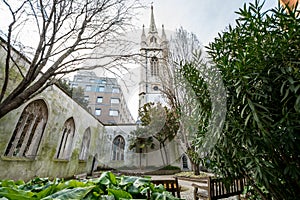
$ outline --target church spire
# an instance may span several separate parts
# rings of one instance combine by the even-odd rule
[[[157,29],[155,23],[153,9],[153,5],[151,5],[151,15],[150,26],[149,33],[157,33]]]

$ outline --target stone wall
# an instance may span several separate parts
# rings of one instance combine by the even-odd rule
[[[104,127],[100,122],[74,101],[66,94],[55,85],[50,87],[30,101],[19,108],[7,114],[4,118],[0,119],[0,156],[0,179],[22,179],[27,180],[37,176],[40,177],[69,177],[81,173],[88,173],[91,171],[93,162],[95,156],[97,161],[101,155],[99,154],[101,146],[100,143],[104,133]],[[16,127],[21,114],[28,103],[38,99],[41,99],[46,103],[48,111],[48,119],[37,152],[37,154],[34,159],[29,159],[25,157],[8,156],[4,155]],[[56,157],[59,144],[62,139],[64,122],[71,117],[74,119],[75,129],[71,151],[70,158],[66,159],[57,159]],[[91,135],[89,149],[88,147],[86,160],[79,160],[79,156],[82,146],[82,140],[84,132],[88,128],[90,128]]]

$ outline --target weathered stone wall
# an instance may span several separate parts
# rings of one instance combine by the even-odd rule
[[[105,127],[105,139],[101,140],[103,144],[101,150],[103,151],[101,158],[99,159],[100,165],[104,165],[115,169],[124,170],[132,170],[141,169],[145,171],[151,171],[159,169],[163,167],[163,161],[162,156],[166,156],[165,155],[164,149],[159,150],[159,144],[156,140],[155,149],[149,149],[145,152],[140,154],[134,150],[129,150],[131,136],[130,133],[138,127],[134,124],[130,125],[113,125]],[[171,165],[181,167],[181,158],[183,151],[178,144],[178,140],[173,140],[170,142],[166,142],[166,149],[170,166]],[[112,160],[112,153],[113,151],[112,146],[114,138],[119,136],[123,137],[125,140],[124,156],[124,160]],[[104,152],[109,152],[105,154]]]
[[[37,176],[40,177],[69,177],[79,173],[90,172],[92,168],[93,158],[96,154],[98,160],[100,156],[101,149],[101,139],[103,139],[104,129],[103,125],[95,118],[80,106],[56,86],[55,85],[50,87],[32,100],[43,99],[47,105],[48,111],[48,120],[40,144],[37,154],[34,160],[17,157],[11,157],[5,156],[5,151],[10,140],[22,112],[26,105],[32,101],[26,103],[21,107],[8,114],[0,120],[0,179],[22,179],[27,180]],[[75,124],[75,133],[73,141],[71,158],[67,160],[56,159],[55,157],[59,143],[61,140],[64,123],[69,117],[73,117]],[[81,149],[83,133],[90,126],[91,134],[90,144],[86,161],[79,161],[79,154]]]
[[[102,147],[101,151],[103,151],[102,155],[104,155],[100,158],[99,159],[100,165],[103,165],[116,169],[127,167],[131,167],[134,165],[135,159],[132,158],[132,151],[129,150],[129,146],[130,132],[136,129],[136,125],[132,124],[127,124],[129,125],[110,125],[105,127],[105,133],[106,137],[102,140],[103,145],[101,145]],[[112,156],[113,150],[113,140],[120,135],[125,141],[124,152],[124,160],[113,160]]]

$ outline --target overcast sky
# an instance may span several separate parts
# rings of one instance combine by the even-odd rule
[[[154,15],[156,27],[160,29],[163,23],[165,28],[171,34],[178,28],[182,27],[188,31],[196,34],[199,40],[203,45],[207,45],[221,32],[230,24],[233,25],[238,16],[235,12],[239,10],[239,8],[243,7],[244,3],[255,2],[255,0],[249,0],[245,1],[239,0],[207,0],[209,1],[201,0],[140,0],[147,6],[138,17],[139,21],[135,24],[142,29],[143,23],[147,29],[150,23],[150,7],[152,2],[154,9]],[[127,82],[128,86],[127,89],[123,87],[123,91],[126,97],[128,105],[135,119],[137,117],[138,91],[138,78],[131,78],[134,77],[138,77],[138,70],[133,69],[130,73],[124,76],[124,78]],[[265,10],[278,6],[277,0],[266,0],[264,7]],[[136,39],[140,41],[140,30],[134,33]]]
[[[149,7],[144,13],[141,13],[141,17],[139,22],[141,27],[143,23],[147,29],[149,27],[150,19],[150,7],[152,1],[153,3],[155,20],[157,28],[161,28],[161,25],[164,24],[165,28],[169,30],[174,31],[181,26],[185,29],[196,34],[199,40],[205,45],[212,41],[216,37],[218,32],[220,32],[226,28],[229,24],[233,24],[238,15],[234,14],[237,10],[245,4],[243,3],[255,2],[255,0],[186,0],[142,0],[142,2]],[[277,0],[266,0],[264,8],[267,9],[278,5]]]

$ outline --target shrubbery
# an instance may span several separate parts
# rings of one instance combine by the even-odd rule
[[[12,200],[29,199],[58,199],[62,200],[67,199],[82,199],[86,200],[101,199],[119,200],[120,199],[146,199],[148,191],[151,193],[151,199],[178,199],[170,193],[166,191],[162,185],[156,186],[151,182],[149,177],[122,176],[118,177],[110,172],[105,172],[98,178],[83,180],[69,180],[57,179],[51,180],[47,178],[35,178],[26,183],[24,181],[0,180],[0,200],[8,199]]]
[[[237,21],[237,27],[231,28],[210,44],[210,54],[220,70],[227,92],[227,115],[223,135],[211,155],[211,160],[217,172],[227,176],[243,175],[249,178],[252,188],[264,199],[299,199],[300,156],[300,70],[300,18],[296,11],[287,12],[282,8],[263,11],[263,6],[257,2],[238,10],[240,17]]]

